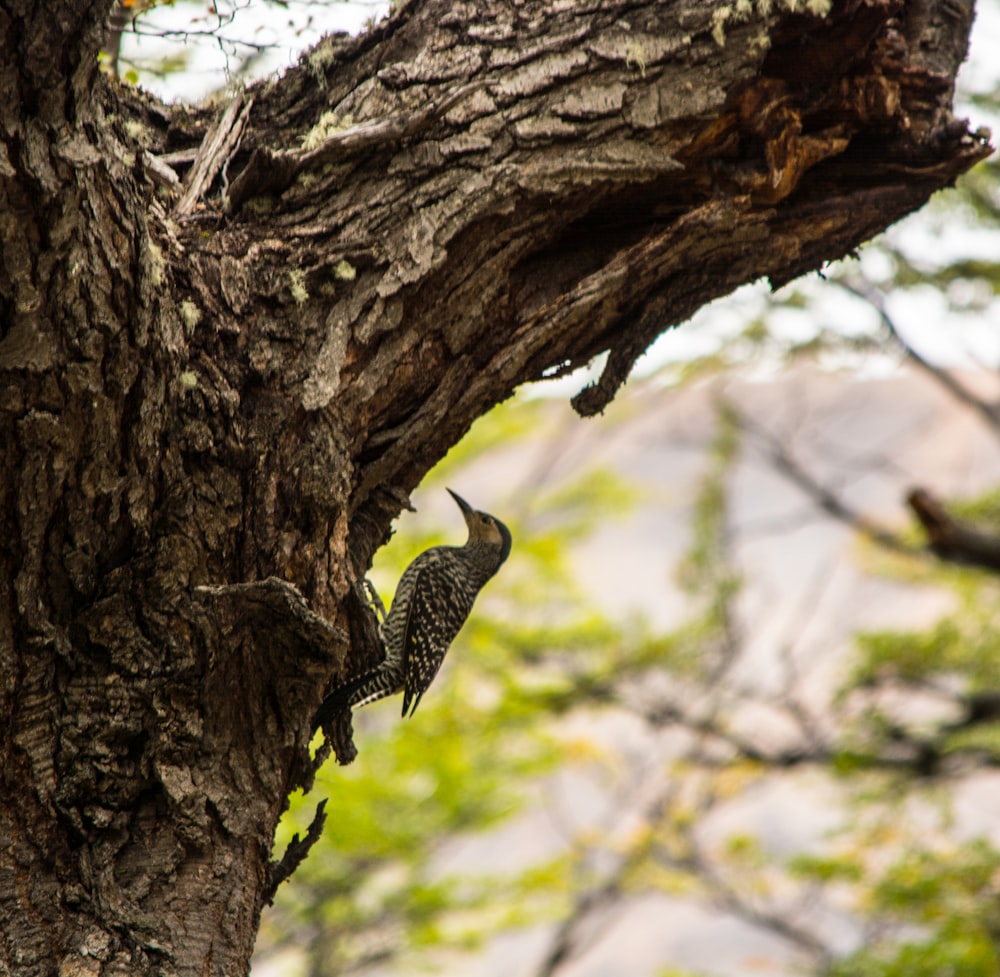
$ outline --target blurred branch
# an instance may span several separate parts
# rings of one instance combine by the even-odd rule
[[[835,519],[848,525],[870,540],[893,551],[914,554],[914,550],[899,535],[880,525],[847,504],[845,500],[832,489],[823,484],[802,466],[776,437],[730,403],[729,408],[735,421],[746,431],[754,435],[765,447],[769,458],[777,470],[810,497],[822,510]]]
[[[981,567],[995,572],[1000,570],[1000,537],[980,530],[950,515],[941,503],[924,488],[915,488],[908,493],[907,501],[927,533],[930,549],[941,559],[951,562]]]
[[[122,62],[135,66],[135,62],[122,57],[122,44],[126,35],[172,41],[180,45],[199,40],[212,41],[223,52],[227,62],[226,78],[230,77],[228,59],[241,51],[249,52],[249,56],[242,59],[244,70],[250,60],[264,52],[276,50],[281,46],[277,41],[259,42],[251,38],[252,29],[239,30],[236,17],[261,0],[233,0],[205,5],[204,9],[195,7],[187,23],[177,27],[157,26],[147,23],[161,8],[174,8],[174,0],[116,0],[109,16],[108,25],[102,49],[102,66],[104,71],[115,78],[121,77]],[[280,9],[288,9],[289,0],[263,0]],[[148,67],[149,74],[160,74],[162,69]],[[209,21],[208,26],[196,26],[202,21]]]
[[[950,732],[976,725],[995,721],[1000,718],[1000,692],[994,691],[981,691],[968,694],[960,697],[966,711],[963,717],[947,727]]]
[[[727,704],[724,685],[747,648],[736,604],[740,590],[726,488],[745,428],[729,403],[719,402],[716,413],[719,427],[712,446],[710,468],[700,484],[696,506],[694,538],[685,562],[689,587],[695,595],[708,598],[708,633],[700,648],[703,657],[712,644],[722,653],[709,657],[697,685],[704,694],[700,707],[691,706],[691,695],[684,698],[685,705],[663,702],[635,710],[654,728],[676,725],[694,737],[681,759],[712,779],[718,769],[710,749],[720,742],[728,747],[727,767],[735,755],[770,769],[830,761],[833,755],[816,734],[805,747],[771,754],[726,726],[722,716]],[[820,940],[776,911],[752,905],[727,884],[697,849],[695,832],[718,798],[713,788],[702,791],[697,817],[671,811],[675,805],[684,803],[691,785],[689,776],[677,776],[660,783],[658,771],[652,798],[648,798],[649,786],[635,792],[646,800],[615,805],[619,830],[608,830],[603,837],[613,836],[636,820],[643,828],[627,833],[638,840],[623,851],[608,850],[614,862],[595,883],[577,894],[568,916],[557,927],[548,950],[535,973],[537,977],[552,977],[595,942],[595,930],[612,924],[612,910],[628,898],[628,878],[650,860],[652,844],[658,849],[657,859],[697,881],[716,905],[785,939],[824,965],[830,960],[830,951]],[[659,828],[669,820],[671,830],[679,834],[684,854],[669,851],[670,845],[655,842]]]
[[[822,972],[829,966],[833,959],[833,953],[825,943],[805,928],[791,921],[789,909],[778,910],[754,904],[735,886],[728,883],[697,847],[684,865],[705,885],[714,904],[720,908],[738,917],[778,936],[812,957]]]
[[[949,372],[922,356],[903,336],[887,309],[883,293],[868,282],[857,284],[838,279],[833,282],[844,290],[868,303],[876,312],[888,332],[904,351],[907,358],[923,370],[958,401],[977,412],[994,434],[1000,438],[1000,411],[996,405],[988,403],[959,381]]]
[[[548,951],[535,973],[536,977],[551,977],[564,965],[581,954],[595,939],[594,915],[601,909],[610,909],[623,895],[623,882],[628,870],[635,864],[636,858],[622,857],[616,867],[598,886],[585,890],[577,896],[569,915],[559,924]],[[583,940],[585,934],[588,938],[586,946]]]
[[[665,845],[656,845],[655,859],[668,867],[685,873],[700,885],[714,905],[782,938],[813,957],[819,966],[827,966],[832,956],[830,949],[817,937],[791,920],[787,912],[757,905],[741,895],[736,887],[727,883],[712,863],[698,848],[694,833],[710,812],[718,797],[710,790],[705,793],[695,816],[673,818],[672,826],[683,834],[684,854],[671,853]],[[594,943],[598,926],[603,929],[612,923],[611,911],[627,897],[627,878],[651,857],[650,845],[643,839],[623,853],[616,853],[614,866],[595,884],[578,894],[569,913],[556,930],[549,949],[535,973],[535,977],[552,977]],[[800,762],[829,762],[833,754],[805,753],[765,754],[750,743],[724,729],[715,715],[694,721],[678,710],[664,710],[651,719],[665,723],[675,720],[697,734],[697,739],[685,755],[703,770],[712,769],[702,754],[705,738],[720,738],[747,759],[757,760],[768,766],[791,766]],[[621,804],[618,809],[622,825],[636,817],[654,839],[656,827],[671,816],[671,809],[687,786],[684,778],[671,778],[664,783],[636,815],[636,805]]]
[[[727,746],[741,759],[750,761],[771,769],[782,769],[809,764],[829,763],[834,755],[831,748],[817,742],[810,747],[803,746],[776,751],[766,750],[727,727],[716,716],[696,717],[686,714],[678,706],[670,706],[645,714],[651,722],[661,725],[675,724],[698,734],[704,738],[713,739]],[[708,758],[701,756],[698,762],[706,766],[712,765]],[[730,763],[732,756],[722,762]]]
[[[964,728],[993,721],[1000,715],[1000,693],[954,694],[950,697],[962,710],[961,717],[928,733],[890,722],[875,739],[861,746],[826,736],[789,690],[776,704],[794,720],[802,738],[773,750],[725,720],[732,703],[721,688],[735,663],[742,659],[746,642],[734,603],[739,591],[726,503],[725,479],[739,443],[739,433],[752,434],[778,472],[795,484],[824,512],[885,548],[910,555],[920,554],[900,536],[852,507],[835,488],[821,482],[798,461],[783,441],[727,401],[722,403],[719,417],[732,428],[726,448],[717,442],[711,467],[701,486],[703,515],[696,522],[702,548],[687,560],[696,562],[694,591],[710,601],[713,632],[702,643],[718,642],[723,648],[722,662],[703,671],[696,687],[670,701],[632,708],[656,729],[671,726],[687,731],[695,740],[682,757],[706,777],[731,768],[734,761],[747,761],[767,772],[811,765],[830,769],[841,762],[851,769],[893,772],[917,779],[942,775],[949,752],[948,736]],[[725,874],[723,867],[698,848],[697,831],[716,802],[710,789],[696,811],[672,811],[690,782],[682,776],[665,783],[645,806],[623,802],[617,806],[620,827],[638,819],[653,842],[640,841],[623,852],[612,852],[613,865],[577,896],[569,913],[556,930],[535,977],[553,977],[595,941],[595,931],[613,923],[613,910],[630,897],[629,878],[653,857],[697,882],[714,905],[780,938],[811,957],[818,972],[829,966],[834,954],[824,941],[799,922],[788,908],[762,903]],[[938,507],[936,552],[946,546],[951,554],[960,549],[966,560],[1000,569],[1000,540],[955,521]],[[680,848],[657,841],[668,818],[671,830],[681,834]],[[924,504],[925,516],[934,506],[927,493],[911,493],[910,505]],[[997,761],[986,752],[975,760],[976,766],[992,767]],[[611,685],[600,690],[624,702]],[[794,670],[789,666],[788,687],[794,686]],[[748,702],[753,695],[736,691]]]
[[[117,0],[109,17],[107,32],[101,53],[104,59],[104,68],[112,77],[119,78],[119,61],[122,38],[129,26],[132,16],[129,10],[121,0]]]

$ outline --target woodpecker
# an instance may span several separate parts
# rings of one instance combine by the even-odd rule
[[[469,615],[479,591],[507,559],[513,540],[507,527],[492,515],[473,509],[464,499],[448,488],[463,515],[470,535],[464,546],[437,546],[420,553],[402,574],[388,616],[372,591],[383,616],[379,631],[385,654],[384,662],[376,668],[339,686],[324,700],[312,722],[314,731],[344,709],[360,706],[403,691],[402,717],[411,716],[435,677],[449,647]]]

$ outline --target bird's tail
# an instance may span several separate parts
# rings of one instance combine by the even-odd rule
[[[370,670],[340,685],[325,698],[313,718],[312,725],[313,733],[337,715],[358,706],[365,705],[390,695],[399,690],[394,678],[383,665]]]

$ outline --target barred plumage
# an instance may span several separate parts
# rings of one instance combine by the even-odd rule
[[[479,591],[506,560],[511,548],[511,534],[504,524],[489,514],[475,510],[449,488],[450,493],[460,507],[469,530],[469,539],[463,547],[440,546],[424,551],[405,570],[398,584],[390,611],[380,627],[380,635],[386,657],[381,665],[335,689],[324,701],[314,718],[313,729],[317,728],[337,713],[403,691],[402,716],[412,715],[437,673],[449,647],[468,617]]]

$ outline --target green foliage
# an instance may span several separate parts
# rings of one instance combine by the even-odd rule
[[[964,200],[974,216],[974,219],[982,225],[996,227],[1000,226],[1000,166],[995,155],[989,159],[984,161],[960,179],[959,184]],[[997,107],[996,98],[974,100],[981,104],[987,102],[994,111]]]
[[[678,572],[681,582],[692,592],[710,590],[722,586],[722,592],[712,595],[717,599],[727,599],[738,584],[730,570],[726,546],[727,524],[727,484],[728,476],[740,446],[740,429],[734,413],[724,404],[717,411],[718,426],[710,451],[709,466],[696,499],[693,518],[693,542]]]
[[[997,529],[1000,525],[1000,488],[969,499],[949,501],[948,510],[957,517],[971,522],[983,524],[986,529]]]
[[[933,977],[943,974],[1000,976],[1000,888],[1000,853],[988,840],[950,841],[947,826],[950,799],[946,790],[934,796],[934,782],[921,781],[915,764],[898,763],[894,772],[878,773],[885,758],[900,760],[912,749],[947,760],[958,755],[992,765],[1000,764],[1000,723],[993,721],[954,722],[954,717],[904,719],[883,710],[876,698],[859,716],[860,725],[847,726],[835,767],[855,790],[857,817],[832,853],[795,859],[791,870],[821,885],[845,885],[853,894],[871,932],[861,949],[836,963],[829,971],[831,977]],[[957,609],[921,631],[874,631],[856,636],[857,658],[841,699],[883,689],[972,693],[1000,689],[1000,593],[996,576],[982,571],[936,564],[919,568],[918,580],[949,586],[956,599]],[[994,492],[950,507],[965,518],[996,525],[999,495]],[[940,804],[939,827],[916,833],[908,824],[902,804],[911,801]],[[912,581],[912,568],[904,567],[899,576]]]
[[[887,630],[861,633],[855,637],[858,653],[848,689],[877,685],[890,681],[918,685],[935,681],[958,680],[971,691],[1000,688],[1000,583],[993,574],[967,568],[937,568],[937,576],[950,580],[959,605],[955,612],[942,618],[924,630],[909,632]]]
[[[932,675],[960,670],[969,659],[962,634],[961,623],[953,618],[946,618],[923,632],[878,631],[858,635],[856,639],[860,654],[854,672],[854,685],[872,684],[889,677],[909,682],[925,681]]]
[[[971,692],[1000,688],[1000,581],[995,575],[976,568],[910,559],[882,564],[881,569],[909,582],[933,584],[946,587],[955,595],[956,609],[920,631],[876,631],[860,633],[855,638],[858,653],[844,692],[892,682],[918,686],[957,681]],[[948,507],[958,517],[981,524],[986,528],[1000,525],[1000,489],[973,498],[951,502]]]
[[[840,853],[819,855],[809,854],[798,855],[790,859],[787,866],[790,872],[797,877],[821,883],[825,885],[836,882],[859,883],[865,878],[864,868],[855,861],[846,858]]]
[[[940,977],[949,973],[966,977],[995,977],[1000,971],[1000,906],[998,884],[1000,876],[1000,852],[984,839],[977,839],[962,845],[918,846],[901,854],[870,884],[868,912],[882,923],[863,948],[833,966],[830,977]]]
[[[543,403],[520,397],[508,404],[494,409],[476,421],[474,431],[456,444],[428,475],[424,482],[427,486],[446,485],[455,473],[470,466],[478,459],[487,457],[521,442],[529,435],[546,434],[542,426],[547,415]],[[516,404],[516,409],[510,408]]]

